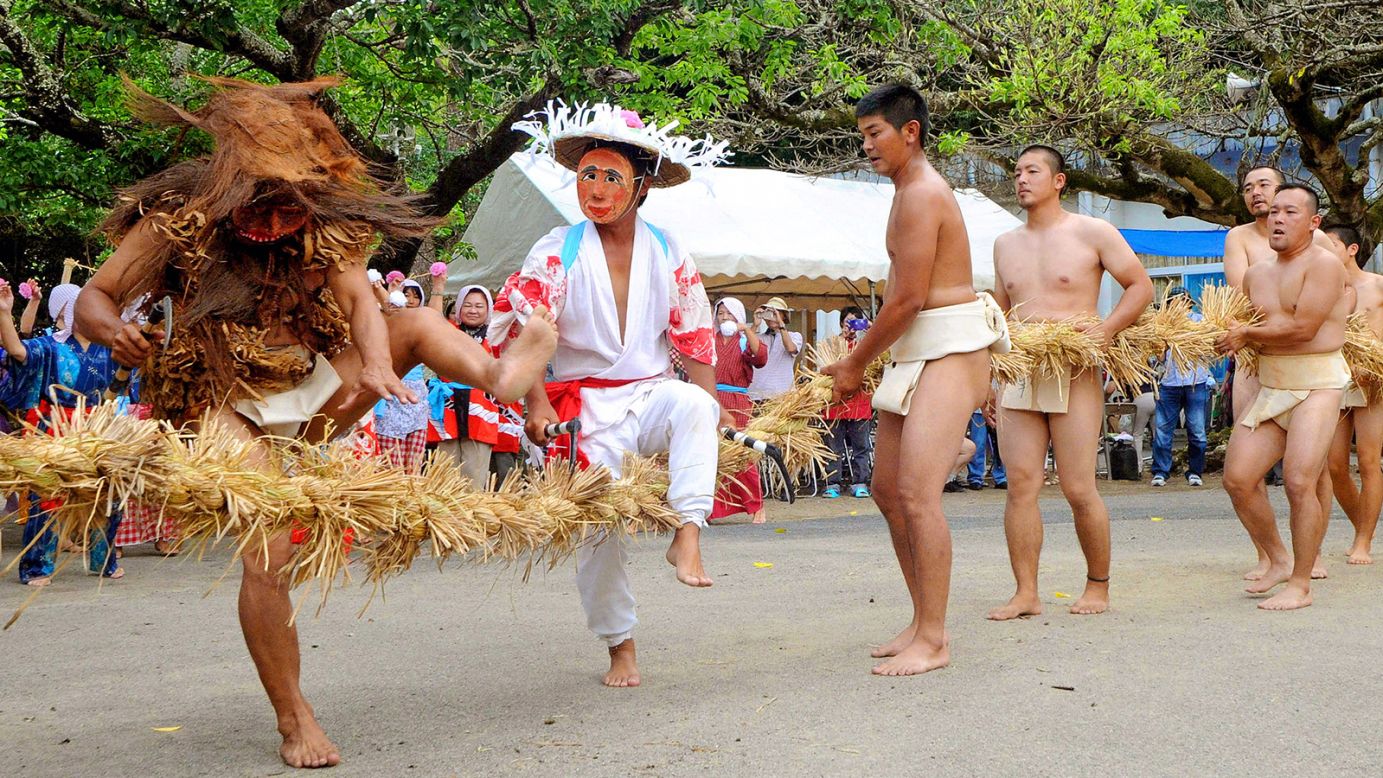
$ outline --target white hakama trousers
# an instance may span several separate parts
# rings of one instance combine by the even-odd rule
[[[701,388],[675,379],[660,380],[633,399],[621,420],[588,436],[583,432],[578,446],[592,466],[604,465],[618,478],[626,451],[648,456],[666,452],[669,456],[669,477],[668,504],[681,515],[682,523],[692,522],[704,528],[712,508],[717,474],[719,408],[716,400]],[[622,534],[615,537],[600,537],[578,549],[576,580],[589,627],[610,648],[630,638],[636,623],[636,604],[628,577],[626,544],[630,539]],[[592,393],[583,392],[588,408]],[[583,427],[587,413],[582,409]]]

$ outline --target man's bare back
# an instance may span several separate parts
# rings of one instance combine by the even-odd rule
[[[891,264],[896,260],[898,246],[912,239],[910,226],[920,223],[922,209],[930,210],[937,219],[934,256],[923,309],[928,309],[969,302],[975,298],[969,241],[961,211],[948,182],[930,164],[921,176],[896,188],[886,230],[886,244]],[[888,287],[891,293],[895,285],[895,272],[891,266]]]

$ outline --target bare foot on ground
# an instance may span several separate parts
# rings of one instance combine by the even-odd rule
[[[1288,585],[1282,591],[1257,605],[1260,609],[1278,611],[1304,608],[1312,604],[1312,597],[1309,591],[1293,585]]]
[[[1083,595],[1070,607],[1070,613],[1078,615],[1093,615],[1105,612],[1109,605],[1109,581],[1098,582],[1088,580]]]
[[[1252,594],[1263,594],[1280,584],[1285,583],[1291,576],[1291,567],[1285,563],[1281,565],[1271,565],[1258,580],[1245,587],[1245,591]]]
[[[1270,565],[1270,560],[1263,559],[1252,569],[1243,575],[1243,580],[1252,581],[1256,581],[1260,580]]]
[[[1312,580],[1322,580],[1328,578],[1328,572],[1320,555],[1318,554],[1314,562],[1311,574]]]
[[[871,650],[870,656],[874,658],[883,658],[895,656],[913,642],[916,632],[916,622],[910,624],[891,640]]]
[[[536,306],[518,338],[506,348],[504,354],[493,366],[491,394],[503,402],[513,402],[523,397],[535,382],[542,380],[548,362],[554,353],[557,340],[556,330],[548,318],[548,309],[544,306]]]
[[[610,669],[604,677],[602,682],[605,686],[622,688],[639,686],[641,681],[636,664],[636,652],[634,640],[630,638],[615,646],[608,648],[611,662]]]
[[[176,541],[167,540],[159,540],[154,543],[154,548],[157,553],[167,557],[173,557],[179,554]]]
[[[765,509],[761,509],[753,514],[751,524],[764,524],[767,518]]]
[[[945,667],[949,664],[949,639],[945,638],[939,647],[925,640],[916,639],[896,654],[873,668],[871,672],[876,675],[889,676],[904,676],[917,675]]]
[[[987,615],[988,620],[1003,621],[1027,616],[1038,615],[1042,614],[1042,604],[1036,595],[1022,595],[1016,594],[1006,604],[990,611]]]
[[[699,545],[699,537],[700,527],[692,522],[687,522],[678,529],[666,554],[666,561],[675,567],[677,579],[688,586],[697,587],[711,587],[713,582],[704,570]]]
[[[50,585],[52,581],[51,575],[42,577],[34,578],[24,582],[25,585],[37,588],[45,587]]]
[[[279,731],[283,738],[280,754],[285,764],[295,768],[316,768],[334,766],[340,763],[341,759],[339,752],[316,721],[310,708],[303,713],[280,721]]]
[[[1371,556],[1371,542],[1365,541],[1361,541],[1356,539],[1348,552],[1347,559],[1347,563],[1351,565],[1370,565],[1374,563]]]

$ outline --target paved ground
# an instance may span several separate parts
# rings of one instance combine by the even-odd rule
[[[674,583],[658,540],[640,544],[631,563],[641,603],[642,689],[609,691],[596,685],[604,651],[586,634],[568,567],[523,583],[519,571],[489,567],[420,568],[390,585],[387,598],[356,618],[367,592],[339,592],[319,619],[303,617],[304,684],[348,761],[333,775],[749,775],[1255,775],[1262,774],[1377,775],[1380,752],[1383,569],[1345,567],[1348,526],[1337,516],[1327,540],[1332,578],[1317,588],[1317,606],[1285,615],[1258,611],[1237,580],[1250,559],[1247,541],[1217,483],[1202,490],[1121,485],[1108,489],[1116,556],[1114,610],[1101,617],[1073,617],[1064,611],[1084,579],[1072,527],[1055,490],[1044,500],[1048,529],[1042,581],[1045,616],[996,625],[981,615],[1011,592],[997,491],[948,495],[956,546],[951,615],[954,663],[946,670],[915,679],[874,679],[866,651],[906,622],[904,595],[882,521],[867,500],[812,501],[775,508],[776,522],[716,527],[705,544],[716,587],[696,592]],[[69,574],[42,596],[0,640],[7,667],[0,702],[5,775],[281,775],[271,717],[234,624],[234,580],[201,597],[225,568],[225,559],[163,561],[131,555],[126,580],[96,590],[92,579]],[[0,612],[20,605],[27,591],[9,583],[0,588]]]

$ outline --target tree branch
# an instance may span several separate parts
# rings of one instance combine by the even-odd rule
[[[87,149],[109,149],[120,142],[120,135],[116,129],[84,115],[50,68],[41,53],[32,44],[11,16],[13,0],[0,0],[0,44],[9,51],[11,62],[25,76],[22,86],[26,107],[17,114],[47,131],[71,141]]]

